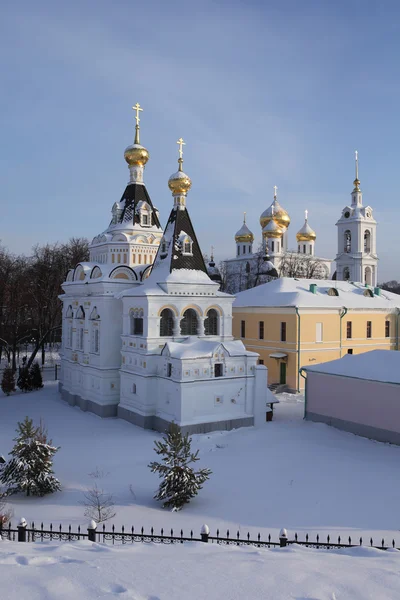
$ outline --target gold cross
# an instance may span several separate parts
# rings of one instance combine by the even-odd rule
[[[183,156],[183,150],[182,146],[185,145],[186,145],[181,136],[177,142],[177,143],[179,146],[179,153],[181,160]]]
[[[139,112],[144,110],[141,108],[139,103],[136,103],[132,108],[136,113],[135,120],[136,118],[136,125],[139,126],[140,119],[139,116]]]
[[[276,198],[277,194],[277,189],[278,189],[276,185],[274,187],[274,198]]]

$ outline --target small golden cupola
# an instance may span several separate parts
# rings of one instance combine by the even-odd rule
[[[263,238],[274,239],[278,239],[282,237],[284,231],[276,221],[275,219],[273,209],[272,212],[273,217],[269,220],[265,226],[262,231]]]
[[[264,232],[266,226],[273,218],[279,226],[284,230],[286,230],[290,223],[290,219],[289,215],[285,209],[281,206],[277,200],[277,186],[274,186],[274,199],[271,205],[264,211],[260,217],[260,224]]]
[[[168,181],[168,185],[174,197],[176,197],[176,204],[185,206],[185,197],[187,193],[190,189],[192,184],[190,177],[184,173],[182,168],[183,162],[183,146],[186,145],[181,137],[177,142],[179,146],[179,157],[178,161],[179,165],[178,171],[171,175]]]
[[[129,167],[130,173],[130,183],[143,183],[143,175],[144,167],[149,159],[149,153],[147,149],[140,144],[140,129],[139,122],[140,124],[139,112],[143,110],[138,102],[136,105],[132,107],[136,112],[136,127],[134,144],[127,147],[124,153],[124,157]]]
[[[253,243],[254,239],[254,235],[253,234],[248,227],[246,223],[246,212],[244,212],[244,215],[242,227],[236,232],[235,237],[235,241],[238,243]]]
[[[305,220],[304,224],[301,229],[300,229],[296,235],[297,242],[308,242],[315,241],[316,239],[316,234],[314,230],[312,229],[308,223],[308,212],[306,209],[305,214]]]
[[[252,246],[254,240],[254,236],[248,227],[246,223],[246,212],[244,212],[244,215],[242,227],[236,232],[235,237],[237,253],[237,256],[244,255],[252,254],[253,251]]]

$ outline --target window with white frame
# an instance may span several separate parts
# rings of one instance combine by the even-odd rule
[[[182,250],[182,254],[187,255],[192,255],[192,251],[193,243],[190,237],[187,236],[184,240],[183,243]]]

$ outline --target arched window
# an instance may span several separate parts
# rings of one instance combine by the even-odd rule
[[[372,285],[372,272],[371,267],[367,266],[365,269],[365,284],[368,285]]]
[[[162,310],[160,317],[160,337],[169,336],[173,336],[173,330],[174,318],[172,310],[166,308]]]
[[[346,230],[344,234],[344,252],[348,253],[351,252],[351,232],[348,230]]]
[[[344,267],[343,272],[343,280],[345,281],[349,281],[350,279],[350,271],[348,267]]]
[[[66,314],[66,318],[71,318],[73,317],[73,313],[72,306],[70,305],[67,310]]]
[[[192,253],[192,244],[193,244],[190,238],[186,238],[183,244],[183,249],[182,253],[185,255],[191,255]]]
[[[205,335],[218,335],[218,314],[216,310],[215,309],[212,309],[208,310],[204,324]]]
[[[364,234],[364,252],[369,253],[371,250],[371,235],[369,230],[366,230]]]
[[[80,306],[77,311],[76,314],[76,319],[85,319],[85,314],[84,310],[82,306]]]
[[[248,261],[246,264],[246,273],[249,274],[251,269],[250,264]]]
[[[184,313],[180,323],[181,335],[197,335],[198,329],[198,319],[197,314],[195,310],[189,307]]]
[[[143,311],[135,310],[130,313],[130,334],[133,335],[143,335]]]

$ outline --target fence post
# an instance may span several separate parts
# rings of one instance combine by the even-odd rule
[[[88,530],[88,540],[92,542],[96,542],[96,533],[97,525],[95,521],[93,520],[91,520],[88,525],[87,532]]]
[[[27,523],[25,519],[26,518],[21,518],[21,519],[17,527],[18,533],[18,542],[26,542],[26,533]]]
[[[287,545],[288,538],[287,531],[286,529],[282,528],[279,534],[280,547],[286,547]]]
[[[200,534],[201,536],[201,541],[207,543],[208,543],[209,539],[209,535],[210,531],[208,526],[205,523],[201,528]]]

